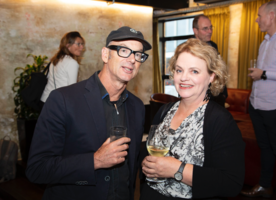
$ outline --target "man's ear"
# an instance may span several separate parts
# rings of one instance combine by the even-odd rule
[[[101,51],[102,55],[102,59],[104,63],[107,63],[109,58],[109,52],[110,52],[108,48],[104,47],[102,49],[102,53]]]
[[[197,28],[193,28],[194,35],[197,36],[198,34],[198,29]]]
[[[273,23],[275,20],[275,13],[272,11],[270,11],[269,14],[269,18]]]

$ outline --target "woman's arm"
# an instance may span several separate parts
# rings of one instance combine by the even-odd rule
[[[230,113],[222,112],[217,115],[205,115],[204,128],[205,158],[203,167],[198,166],[194,166],[193,171],[193,198],[204,198],[217,196],[226,197],[236,196],[240,191],[243,185],[245,169],[244,164],[244,143],[242,139],[240,131],[236,123]]]
[[[176,158],[170,157],[163,157],[147,156],[142,163],[142,166],[143,172],[147,177],[168,178],[174,178],[174,175],[178,170],[181,164],[181,161],[177,160]],[[186,164],[182,174],[183,174],[183,177],[182,182],[190,186],[192,186],[193,165],[191,164]]]
[[[67,84],[69,85],[73,84],[77,82],[78,75],[79,65],[72,57],[66,64],[67,78]]]

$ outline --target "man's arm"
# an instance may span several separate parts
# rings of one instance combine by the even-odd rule
[[[38,120],[33,139],[30,151],[26,173],[27,177],[33,182],[51,184],[57,183],[64,184],[76,184],[76,182],[86,180],[89,186],[96,184],[95,170],[103,168],[109,168],[124,161],[127,154],[128,144],[130,142],[130,138],[125,137],[110,143],[109,137],[105,142],[96,152],[84,151],[86,153],[70,153],[70,155],[64,153],[64,149],[68,149],[68,145],[66,140],[71,133],[70,140],[75,143],[80,142],[76,145],[79,149],[83,145],[81,141],[76,140],[78,132],[70,132],[70,130],[72,125],[65,119],[70,118],[67,114],[68,111],[65,104],[64,98],[59,91],[53,91],[49,97]]]
[[[59,91],[53,91],[47,100],[41,113],[36,126],[31,146],[27,165],[26,174],[30,181],[37,183],[52,184],[56,183],[71,184],[75,184],[75,182],[82,180],[87,180],[88,184],[96,184],[94,165],[94,152],[89,152],[82,154],[77,154],[64,155],[63,151],[64,151],[67,130],[66,123],[66,109],[65,102],[62,95]]]
[[[26,173],[26,174],[30,181],[38,183],[55,184],[53,183],[73,184],[81,180],[86,180],[90,184],[94,185],[96,182],[94,167],[94,152],[89,152],[81,154],[64,154],[65,143],[68,129],[66,122],[66,108],[64,99],[62,95],[59,91],[53,91],[47,100],[41,113],[36,126],[30,150]]]
[[[252,78],[254,82],[255,81],[260,80],[263,72],[263,70],[258,68],[248,68],[249,72],[250,71],[252,72],[247,75]],[[276,81],[276,72],[272,71],[268,71],[270,70],[266,71],[267,80],[272,80]]]

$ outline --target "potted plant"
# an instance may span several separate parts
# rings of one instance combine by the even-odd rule
[[[15,106],[14,112],[17,117],[17,122],[19,141],[22,160],[26,162],[28,155],[30,146],[33,134],[37,119],[40,113],[25,104],[20,94],[23,89],[29,84],[31,77],[31,73],[36,72],[42,72],[46,66],[48,57],[39,55],[39,56],[28,54],[27,57],[31,56],[33,58],[34,62],[32,65],[28,64],[24,67],[19,67],[15,68],[14,72],[21,71],[21,73],[14,79],[14,83],[12,89],[15,94],[14,100]]]

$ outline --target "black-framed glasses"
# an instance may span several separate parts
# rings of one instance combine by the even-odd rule
[[[127,58],[132,54],[134,54],[135,59],[137,62],[141,62],[141,63],[145,62],[148,57],[148,54],[147,54],[143,52],[138,51],[134,51],[128,48],[123,46],[111,45],[106,48],[108,48],[112,50],[117,50],[117,52],[118,56],[122,57]]]

